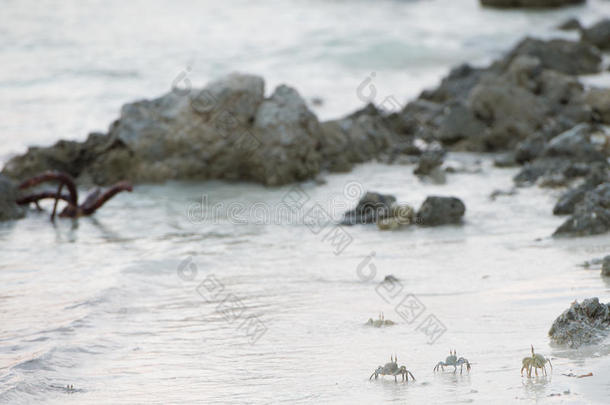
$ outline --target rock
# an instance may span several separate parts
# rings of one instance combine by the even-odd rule
[[[482,137],[486,130],[485,124],[476,117],[474,112],[465,104],[459,104],[447,107],[436,135],[439,141],[447,145],[452,145],[461,140],[471,138]]]
[[[443,79],[440,85],[437,89],[423,91],[419,99],[430,101],[436,103],[445,103],[449,101],[457,102],[461,101],[465,101],[470,92],[486,72],[487,69],[475,68],[467,64],[464,64],[452,69],[447,77]]]
[[[567,191],[560,197],[553,210],[553,215],[565,215],[572,214],[576,205],[583,200],[586,193],[596,187],[600,184],[605,182],[610,181],[610,177],[607,164],[599,162],[593,163],[589,173],[583,184]]]
[[[592,135],[595,131],[595,128],[588,124],[580,124],[569,130],[553,138],[543,150],[542,156],[549,157],[561,157],[568,158],[573,161],[587,162],[591,163],[596,161],[605,162],[606,159],[604,155],[592,141]]]
[[[490,201],[495,201],[498,197],[503,196],[512,196],[517,194],[517,189],[513,188],[509,190],[503,190],[497,189],[492,192],[489,196]]]
[[[555,231],[554,236],[585,236],[605,233],[610,230],[610,183],[606,182],[587,192],[581,202],[576,205],[572,216],[567,220]]]
[[[583,27],[582,26],[577,18],[572,17],[568,19],[562,23],[558,26],[557,27],[558,29],[567,31],[572,30],[579,30]]]
[[[610,277],[610,255],[604,257],[602,265],[602,273],[601,271],[602,276],[606,277]]]
[[[430,196],[425,200],[417,213],[416,221],[419,225],[432,226],[457,223],[461,222],[463,216],[465,212],[465,206],[460,199],[453,197]]]
[[[606,18],[598,22],[592,26],[581,31],[581,40],[592,44],[601,49],[610,49],[610,19]]]
[[[515,58],[525,55],[539,59],[543,68],[559,72],[570,75],[575,75],[596,73],[600,72],[601,56],[597,48],[587,43],[564,40],[563,39],[543,40],[527,37],[518,44],[499,65],[505,68],[512,63]]]
[[[514,152],[507,152],[499,155],[494,159],[494,167],[505,168],[513,167],[517,166],[516,156]]]
[[[12,220],[22,218],[25,214],[23,209],[16,204],[17,194],[16,186],[6,177],[0,174],[0,221]]]
[[[585,102],[590,106],[592,110],[595,115],[596,119],[605,124],[610,125],[610,89],[604,88],[592,88],[586,93],[585,98]]]
[[[84,142],[61,141],[48,148],[30,148],[26,154],[10,160],[2,172],[10,177],[21,180],[47,170],[61,170],[75,177],[79,183],[110,184],[120,180],[130,180],[134,182],[159,182],[172,179],[206,180],[215,179],[252,181],[272,186],[315,178],[321,170],[346,171],[354,164],[380,156],[400,141],[405,142],[411,138],[399,138],[384,115],[371,105],[343,119],[320,124],[296,90],[284,85],[278,86],[269,98],[264,97],[264,80],[257,76],[235,73],[209,83],[204,89],[187,92],[173,91],[156,99],[139,101],[125,105],[118,120],[111,125],[107,134],[93,134]]]
[[[324,168],[334,172],[342,172],[349,171],[353,164],[367,161],[390,149],[394,145],[398,143],[396,135],[385,118],[377,108],[370,104],[370,105],[342,119],[325,122],[321,126],[323,135],[320,140],[320,148],[323,156]]]
[[[395,203],[396,199],[394,196],[381,194],[373,192],[367,192],[360,200],[355,208],[345,213],[341,224],[346,225],[365,224],[374,223],[390,215],[392,205]]]
[[[580,304],[576,301],[571,304],[570,308],[566,310],[554,321],[552,326],[549,331],[549,335],[552,341],[559,344],[566,344],[573,348],[579,347],[583,345],[596,343],[606,336],[608,328],[610,325],[610,303],[606,304],[600,303],[598,297],[585,299]]]
[[[502,8],[552,8],[585,3],[587,0],[480,0],[481,4],[484,6]]]
[[[429,175],[434,169],[439,167],[442,165],[445,155],[445,151],[441,150],[428,150],[421,155],[419,159],[418,166],[414,170],[414,174],[422,176]]]

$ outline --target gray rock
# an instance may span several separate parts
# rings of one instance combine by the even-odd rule
[[[604,88],[592,88],[585,94],[585,102],[589,105],[593,112],[597,120],[605,124],[610,125],[610,89]]]
[[[414,174],[421,176],[430,175],[431,172],[442,165],[444,160],[445,152],[444,150],[426,150],[419,158],[418,166],[414,170]]]
[[[602,273],[601,271],[602,276],[606,277],[610,277],[610,255],[604,257],[602,265]]]
[[[552,8],[585,3],[587,0],[480,0],[481,4],[484,6],[502,8]]]
[[[455,197],[450,197],[430,196],[425,200],[417,213],[416,220],[418,224],[426,226],[434,226],[448,224],[460,223],[465,212],[465,205],[461,200]]]
[[[555,320],[549,331],[549,335],[552,341],[559,344],[564,344],[574,348],[579,347],[583,345],[596,343],[602,340],[607,334],[610,323],[610,303],[606,304],[600,303],[598,297],[585,299],[580,304],[576,301]]]
[[[553,215],[565,215],[572,214],[576,205],[583,200],[586,193],[601,184],[610,180],[607,164],[599,162],[593,164],[588,175],[583,184],[567,191],[560,197],[553,210]]]
[[[24,217],[24,210],[16,204],[17,194],[17,190],[15,186],[7,177],[0,175],[0,221],[4,221],[18,219]]]
[[[606,18],[598,22],[592,26],[581,31],[581,39],[586,42],[590,43],[601,49],[610,49],[610,19]]]
[[[596,161],[605,162],[606,159],[604,155],[592,141],[591,137],[596,128],[588,124],[584,123],[578,125],[571,129],[553,138],[546,146],[543,151],[542,156],[549,157],[562,157],[571,159],[573,161],[579,161],[592,163]]]
[[[380,220],[389,216],[393,205],[396,201],[396,197],[389,195],[385,195],[373,192],[367,192],[360,200],[355,208],[345,213],[341,223],[344,225],[369,224],[378,222]]]
[[[576,205],[572,216],[567,220],[555,231],[554,236],[584,236],[600,234],[610,231],[610,183],[606,182],[587,192],[581,202]]]
[[[577,18],[572,17],[568,19],[556,27],[558,28],[558,29],[566,31],[575,30],[579,30],[583,27],[582,26]]]
[[[517,166],[516,154],[513,152],[506,152],[497,156],[494,160],[494,167],[505,168],[513,167]]]
[[[590,74],[599,72],[602,58],[597,48],[587,43],[558,39],[549,40],[547,41],[528,37],[519,43],[499,65],[505,68],[511,64],[514,59],[524,55],[537,58],[539,59],[544,69],[548,69],[570,75]]]

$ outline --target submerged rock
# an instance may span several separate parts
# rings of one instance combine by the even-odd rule
[[[601,49],[610,49],[610,19],[606,18],[598,22],[592,26],[581,31],[581,40],[592,44]]]
[[[605,233],[610,230],[610,182],[606,182],[587,192],[582,201],[577,204],[574,209],[573,215],[567,220],[555,231],[554,236],[585,236]]]
[[[563,6],[585,3],[587,0],[479,0],[483,6],[503,8],[553,8]]]
[[[343,225],[350,225],[375,223],[384,218],[388,217],[391,211],[392,206],[396,200],[395,196],[381,194],[373,192],[367,192],[360,200],[355,208],[345,213],[342,222]]]
[[[576,301],[555,320],[548,334],[554,342],[560,344],[566,344],[571,347],[576,348],[582,345],[596,343],[606,336],[610,323],[610,303],[606,304],[600,303],[598,297],[585,299],[580,304]]]
[[[0,221],[4,221],[18,219],[24,217],[24,210],[16,204],[17,194],[17,190],[14,184],[6,177],[0,174]]]
[[[460,199],[453,197],[430,196],[425,200],[417,213],[416,220],[418,224],[426,226],[434,226],[448,224],[460,223],[465,212],[465,205]]]

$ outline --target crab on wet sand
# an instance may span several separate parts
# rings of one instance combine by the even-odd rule
[[[408,381],[409,375],[415,381],[413,374],[403,365],[399,367],[397,361],[397,356],[395,355],[392,359],[391,355],[391,361],[383,366],[379,366],[372,374],[369,379],[370,381],[374,376],[376,380],[380,374],[382,376],[389,375],[394,376],[397,382],[397,376],[401,375],[403,381]]]
[[[433,371],[436,372],[440,369],[444,372],[444,367],[453,366],[454,368],[453,372],[455,373],[457,369],[457,366],[460,366],[460,375],[463,371],[463,366],[466,365],[468,373],[470,371],[471,365],[467,359],[462,357],[458,358],[455,350],[451,351],[450,349],[450,356],[447,357],[445,361],[441,361],[434,367]]]
[[[526,370],[528,378],[531,377],[531,372],[533,367],[536,376],[538,376],[538,369],[541,369],[543,375],[547,375],[546,367],[545,366],[547,362],[550,366],[552,373],[552,365],[551,361],[540,354],[536,354],[534,351],[533,345],[531,345],[531,350],[532,356],[523,358],[522,363],[521,374],[523,377],[523,371]]]
[[[378,328],[382,327],[383,326],[390,326],[395,325],[395,322],[394,322],[390,320],[386,320],[383,313],[380,313],[377,320],[374,320],[371,318],[367,321],[365,325],[368,326],[372,326]]]

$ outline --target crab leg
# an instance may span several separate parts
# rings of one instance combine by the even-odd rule
[[[50,191],[44,191],[37,193],[20,198],[15,202],[19,205],[26,205],[32,203],[36,204],[39,208],[38,202],[43,199],[53,198],[54,199],[59,199],[65,201],[69,203],[70,201],[70,196],[66,194],[59,195],[54,192]]]
[[[58,196],[60,196],[64,185],[64,183],[60,183],[57,191],[51,216],[50,218],[53,222],[55,217],[58,201],[59,203],[59,199]]]
[[[103,205],[110,199],[117,194],[123,191],[131,192],[133,190],[132,186],[129,182],[123,181],[114,185],[104,192],[94,201],[89,201],[81,207],[82,215],[88,216],[92,214]]]

